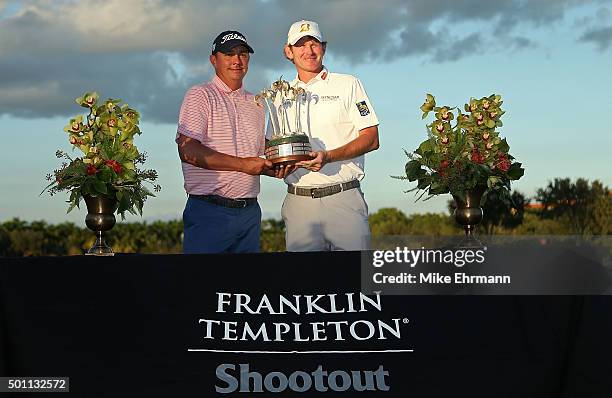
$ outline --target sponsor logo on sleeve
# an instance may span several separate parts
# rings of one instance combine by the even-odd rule
[[[368,107],[365,101],[360,101],[362,102],[356,103],[356,105],[358,110],[361,116],[366,116],[370,114],[369,108]]]

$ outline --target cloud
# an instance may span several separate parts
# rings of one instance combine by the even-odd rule
[[[441,48],[437,50],[437,55],[434,57],[440,62],[449,61],[461,58],[467,55],[474,55],[482,52],[482,40],[479,34],[473,33],[468,36],[457,41],[447,48]]]
[[[177,116],[176,99],[184,93],[180,85],[172,84],[167,73],[171,68],[168,63],[168,56],[162,53],[144,54],[115,54],[97,58],[77,59],[60,55],[46,55],[43,64],[38,57],[27,55],[0,59],[0,76],[4,76],[0,85],[0,108],[3,112],[22,117],[46,117],[78,113],[79,109],[72,100],[87,90],[99,90],[102,95],[122,98],[146,108],[156,103],[167,103],[166,109],[158,106],[155,113],[150,113],[148,117],[157,121],[168,120]]]
[[[579,42],[595,44],[600,51],[604,51],[611,47],[612,41],[612,26],[610,22],[612,19],[612,12],[609,7],[602,6],[592,15],[587,16],[577,19],[574,24],[575,27],[584,28],[584,32],[579,36],[578,40]]]
[[[510,49],[518,51],[539,45],[522,31],[553,26],[573,8],[598,3],[598,0],[541,0],[536,2],[519,0],[466,0],[459,2],[448,0],[388,0],[379,2],[350,0],[245,1],[237,0],[214,1],[178,0],[80,0],[32,0],[21,3],[0,0],[0,11],[11,9],[0,21],[0,113],[23,117],[67,116],[75,112],[72,99],[88,89],[96,89],[104,95],[123,98],[143,111],[148,121],[175,123],[182,96],[190,85],[209,79],[212,73],[208,60],[211,40],[222,30],[237,29],[244,33],[255,49],[248,77],[248,87],[264,86],[266,73],[288,67],[281,51],[289,24],[300,18],[317,20],[329,42],[328,53],[352,63],[385,62],[404,57],[420,57],[429,62],[453,62],[465,57]],[[610,32],[605,29],[592,29],[582,35],[580,41],[596,43],[601,49],[609,48]],[[600,8],[594,19],[607,19],[607,9]]]
[[[511,38],[511,42],[514,48],[519,49],[531,48],[538,47],[536,43],[530,39],[525,37],[517,36],[518,37],[513,37]]]
[[[596,45],[600,49],[598,50],[604,51],[611,47],[612,43],[612,26],[590,30],[584,34],[578,39],[582,42],[592,43]]]

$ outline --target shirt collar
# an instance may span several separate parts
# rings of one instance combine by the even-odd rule
[[[314,77],[307,83],[302,82],[299,78],[297,74],[293,82],[292,81],[292,85],[299,84],[306,86],[313,84],[319,81],[321,81],[325,82],[329,81],[329,73],[328,69],[324,66],[323,65],[323,69]]]
[[[224,82],[215,74],[212,80],[212,83],[222,92],[228,95],[237,95],[246,96],[245,91],[243,86],[236,90],[233,90],[227,86],[228,85]]]

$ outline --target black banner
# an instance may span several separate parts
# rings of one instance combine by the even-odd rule
[[[433,397],[444,396],[499,397],[562,397],[609,396],[612,391],[607,373],[612,361],[612,321],[610,296],[394,296],[361,294],[361,253],[285,253],[281,254],[169,256],[119,255],[112,258],[81,257],[0,259],[0,377],[70,377],[70,394],[81,397],[175,396],[180,397],[289,396],[350,396]]]

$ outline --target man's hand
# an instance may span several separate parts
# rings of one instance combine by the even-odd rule
[[[273,177],[281,179],[283,179],[296,170],[298,167],[294,165],[281,165],[279,166],[275,166],[271,169],[265,171],[264,174]]]
[[[269,160],[258,157],[247,157],[241,159],[243,164],[242,163],[241,171],[247,174],[254,175],[268,174],[273,165]]]
[[[378,131],[378,125],[365,128],[359,131],[358,137],[343,146],[327,151],[310,152],[309,155],[313,157],[313,160],[298,162],[296,166],[305,168],[311,171],[319,172],[325,164],[343,160],[352,159],[379,148]]]
[[[275,167],[275,177],[278,178],[283,179],[295,171],[298,167],[294,164],[288,164],[286,165],[282,165]]]
[[[328,161],[328,156],[327,151],[318,151],[314,152],[310,152],[308,155],[314,158],[307,161],[302,161],[295,164],[295,166],[305,168],[311,171],[318,172]]]

